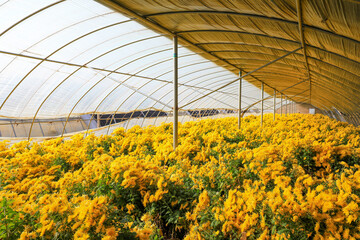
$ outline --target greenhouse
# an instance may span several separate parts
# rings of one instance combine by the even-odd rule
[[[214,239],[352,239],[360,239],[360,3],[355,0],[147,0],[0,0],[0,205],[0,239]]]

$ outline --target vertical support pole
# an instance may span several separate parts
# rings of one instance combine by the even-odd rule
[[[261,128],[263,125],[263,119],[264,103],[264,84],[262,81],[261,86]]]
[[[280,109],[280,113],[282,117],[283,114],[283,94],[281,94],[281,98]]]
[[[288,110],[288,105],[287,107],[288,103],[287,98],[285,98],[285,116],[287,116]]]
[[[175,35],[173,39],[174,63],[174,68],[173,70],[174,74],[174,78],[173,83],[174,89],[173,94],[174,92],[173,100],[174,98],[173,115],[173,149],[175,150],[178,145],[178,39],[176,35]]]
[[[273,105],[274,103],[273,108],[273,118],[274,122],[276,119],[276,91],[274,88],[274,98],[273,101],[274,99]]]
[[[242,93],[242,79],[241,77],[242,73],[240,69],[239,74],[239,79],[240,77],[239,82],[239,103],[238,118],[238,129],[242,128],[241,127],[241,109],[242,105],[241,107]]]

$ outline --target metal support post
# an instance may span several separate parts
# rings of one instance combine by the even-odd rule
[[[174,92],[173,100],[174,98],[173,115],[173,149],[175,150],[178,145],[178,39],[176,35],[175,35],[173,39],[173,44],[174,44],[173,48],[174,54],[174,78],[173,83],[174,89],[173,94]]]
[[[238,118],[238,129],[242,128],[241,127],[241,108],[242,92],[242,79],[241,77],[242,73],[240,69],[239,74],[239,79],[240,77],[239,82],[239,103]]]
[[[276,115],[275,117],[276,113],[276,91],[274,88],[274,97],[273,101],[274,99],[273,113],[273,119],[275,122],[276,118]]]
[[[264,83],[261,83],[261,126],[263,126],[263,119],[264,103]]]
[[[288,105],[287,107],[288,103],[287,99],[285,99],[285,116],[287,116],[288,112]]]

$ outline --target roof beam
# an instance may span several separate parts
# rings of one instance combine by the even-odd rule
[[[305,62],[305,66],[307,71],[307,75],[309,82],[309,102],[311,105],[312,91],[311,87],[312,88],[310,71],[308,61],[306,50],[306,45],[304,39],[304,32],[302,20],[302,9],[301,0],[296,0],[296,4],[298,21],[299,30],[301,45],[303,49],[303,54]]]
[[[23,18],[19,21],[12,25],[4,31],[0,33],[0,37],[2,36],[13,28],[20,24],[26,20],[45,10],[54,6],[60,3],[65,2],[65,0],[62,0],[55,2],[40,9]]]
[[[273,39],[295,43],[300,44],[300,42],[293,40],[288,39],[264,34],[247,32],[243,31],[234,30],[218,29],[201,29],[197,30],[192,30],[180,31],[173,33],[176,34],[181,34],[194,33],[209,32],[228,33],[233,33],[250,35],[254,36],[267,37]],[[198,44],[194,44],[194,45],[198,46]]]

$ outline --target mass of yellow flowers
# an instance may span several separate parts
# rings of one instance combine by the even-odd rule
[[[237,129],[237,118],[211,119],[181,124],[179,128],[179,145],[175,152],[172,147],[172,124],[164,124],[158,127],[134,128],[127,130],[120,128],[109,135],[99,137],[76,135],[69,140],[58,138],[39,143],[24,141],[9,146],[6,142],[0,142],[0,239],[158,239],[185,239],[189,240],[212,239],[286,239],[303,240],[360,239],[360,128],[319,115],[292,114],[287,116],[278,116],[274,122],[271,115],[265,115],[262,128],[258,116],[250,116],[243,119],[241,129]]]

